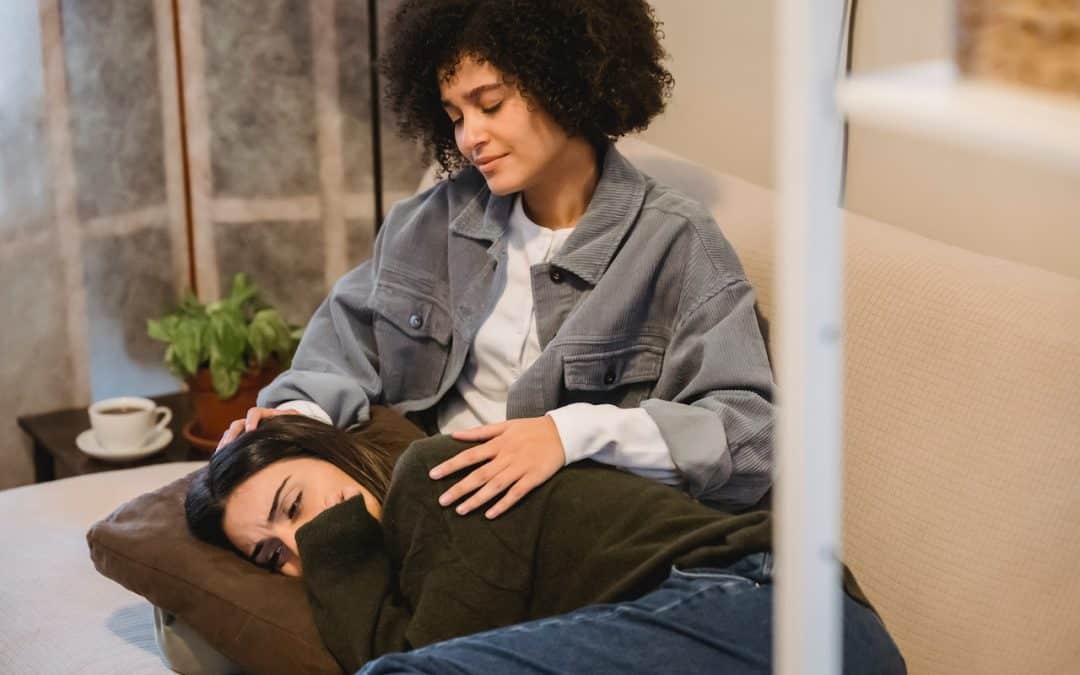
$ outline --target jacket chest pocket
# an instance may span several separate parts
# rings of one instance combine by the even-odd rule
[[[584,402],[601,404],[608,403],[623,407],[635,407],[650,395],[660,374],[665,350],[655,345],[639,344],[617,349],[606,349],[596,352],[563,356],[565,394],[563,403]]]
[[[396,286],[382,285],[376,289],[371,305],[374,312],[373,330],[378,352],[379,374],[382,381],[385,401],[398,402],[428,397],[436,393],[446,365],[453,326],[451,317],[442,307],[431,299]]]

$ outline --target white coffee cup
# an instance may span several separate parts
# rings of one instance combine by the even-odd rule
[[[94,403],[88,409],[91,425],[98,443],[104,450],[120,453],[138,450],[166,427],[172,419],[172,411],[164,406],[159,406],[151,399],[139,397],[116,397],[101,400]]]

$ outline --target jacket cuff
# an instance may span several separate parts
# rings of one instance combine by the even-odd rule
[[[733,473],[733,463],[723,423],[716,412],[695,406],[657,399],[648,399],[640,405],[652,418],[668,446],[672,460],[687,482],[689,494],[697,498],[727,482]]]

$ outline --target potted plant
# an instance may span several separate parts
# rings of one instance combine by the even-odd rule
[[[186,381],[191,395],[194,418],[183,430],[185,437],[196,446],[212,450],[231,421],[244,417],[248,409],[254,405],[259,390],[290,364],[303,329],[289,324],[278,310],[261,302],[257,288],[247,275],[241,273],[234,276],[228,297],[203,305],[189,290],[176,310],[148,322],[148,336],[168,344],[163,360],[176,376]]]

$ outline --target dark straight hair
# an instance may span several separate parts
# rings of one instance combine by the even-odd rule
[[[280,415],[263,420],[256,429],[245,433],[213,454],[207,466],[198,473],[189,487],[185,500],[185,514],[190,531],[199,539],[232,550],[236,550],[226,536],[223,527],[225,501],[241,483],[274,462],[295,457],[311,457],[332,463],[370,491],[381,504],[385,499],[396,455],[385,449],[360,442],[356,435],[302,415]]]

